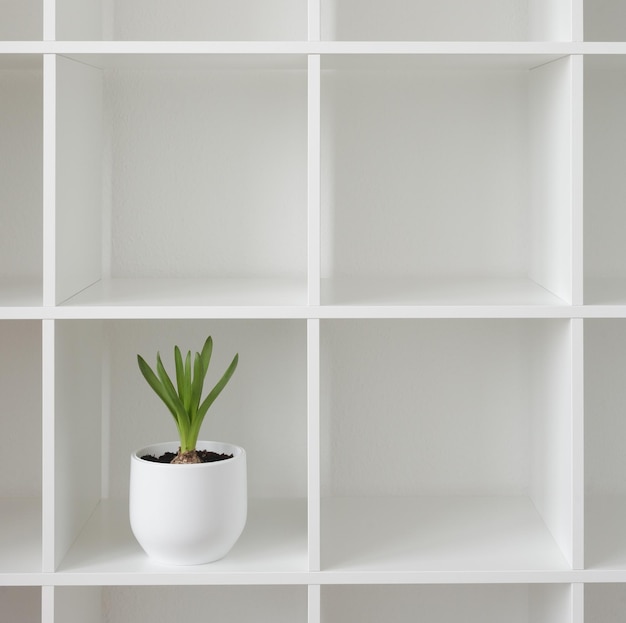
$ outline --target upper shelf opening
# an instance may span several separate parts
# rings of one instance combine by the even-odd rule
[[[550,0],[535,2],[528,0],[439,0],[435,2],[427,0],[416,0],[409,2],[402,0],[321,0],[321,18],[322,40],[450,41],[539,41],[544,40],[563,41],[572,39],[572,8],[569,2]]]
[[[152,0],[83,0],[79,7],[73,0],[56,0],[56,39],[61,40],[190,41],[255,41],[259,40],[294,41],[307,39],[307,0],[186,0],[182,3],[175,0],[163,0],[156,3]]]

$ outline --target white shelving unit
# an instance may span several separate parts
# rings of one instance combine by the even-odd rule
[[[626,14],[621,0],[202,0],[0,0],[0,608],[10,619],[38,623],[113,623],[174,617],[183,602],[190,616],[311,623],[383,619],[528,623],[621,623],[626,596],[626,465],[623,446],[626,360],[626,261],[622,237],[626,191]],[[206,435],[244,445],[249,455],[250,514],[245,532],[229,556],[215,564],[187,568],[158,566],[148,560],[130,533],[127,516],[129,454],[138,445],[174,438],[174,428],[136,369],[136,355],[194,347],[208,334],[215,336],[217,367],[239,351],[240,368],[206,425]]]

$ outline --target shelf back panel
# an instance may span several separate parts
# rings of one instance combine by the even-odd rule
[[[57,55],[56,60],[57,97],[56,106],[56,155],[55,268],[56,290],[55,300],[57,305],[101,278],[102,264],[102,198],[103,194],[102,173],[102,71]]]

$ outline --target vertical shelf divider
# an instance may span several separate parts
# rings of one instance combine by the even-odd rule
[[[42,485],[42,568],[44,572],[54,572],[56,568],[55,555],[55,412],[55,320],[45,318],[42,322]]]
[[[571,588],[572,603],[571,607],[572,613],[571,619],[573,623],[584,623],[584,583],[574,583]]]
[[[42,586],[41,603],[41,619],[42,623],[55,623],[55,610],[54,606],[55,588],[54,586],[44,585]]]
[[[571,58],[572,63],[571,70],[571,165],[572,169],[571,178],[572,187],[571,191],[572,231],[572,305],[582,305],[584,300],[583,231],[583,179],[584,175],[583,164],[583,55],[576,55]]]
[[[55,306],[56,300],[55,291],[56,253],[56,138],[56,55],[50,54],[44,54],[43,65],[43,305],[49,307]]]
[[[307,623],[321,623],[321,589],[320,585],[316,585],[308,584],[308,616]]]
[[[584,569],[584,494],[585,490],[584,475],[584,326],[582,318],[576,318],[571,320],[572,344],[572,482],[572,503],[573,523],[572,528],[573,538],[572,565],[575,570]]]
[[[576,42],[582,42],[584,39],[584,0],[571,0],[572,6],[572,40]]]
[[[321,69],[320,55],[309,55],[308,60],[308,159],[307,173],[308,195],[308,305],[317,306],[321,304],[321,189]]]
[[[307,427],[308,453],[308,547],[309,571],[319,571],[321,567],[321,495],[320,472],[320,319],[308,319],[307,324],[307,367],[308,421]]]
[[[320,41],[321,37],[321,0],[308,0],[308,41]]]
[[[48,41],[54,41],[56,38],[56,0],[42,0],[43,5],[43,40]]]

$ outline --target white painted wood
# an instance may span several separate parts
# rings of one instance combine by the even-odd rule
[[[184,567],[159,564],[150,560],[132,535],[128,520],[128,501],[118,499],[101,501],[58,568],[59,573],[68,574],[79,583],[108,584],[113,577],[115,584],[151,583],[151,579],[163,574],[167,575],[167,583],[184,584],[194,583],[193,575],[203,577],[210,583],[258,583],[258,579],[280,574],[284,577],[297,572],[304,572],[308,570],[307,553],[306,503],[304,499],[250,499],[247,525],[240,539],[225,559],[209,564]],[[249,575],[256,576],[256,580],[249,581]]]
[[[582,0],[571,0],[572,12],[572,39],[575,41],[580,42],[584,40],[584,7],[589,3]]]
[[[0,40],[41,40],[43,37],[43,26],[42,22],[43,18],[42,4],[42,0],[3,0],[0,4]]]
[[[350,305],[362,307],[394,304],[404,306],[408,305],[423,306],[446,305],[455,307],[465,305],[479,306],[500,305],[510,306],[565,305],[564,301],[528,278],[476,277],[432,277],[428,278],[394,277],[360,277],[349,277],[327,278],[322,281],[322,302],[327,305]]]
[[[42,150],[42,95],[43,85],[41,58],[29,63],[16,59],[0,63],[0,189],[1,222],[0,231],[0,305],[41,305],[42,263]],[[2,11],[0,7],[0,24],[2,21]]]
[[[576,583],[572,585],[572,623],[584,623],[585,617],[584,605],[585,597],[585,585],[582,583]]]
[[[584,621],[587,623],[597,623],[619,621],[624,612],[624,606],[626,602],[626,588],[624,584],[607,583],[601,584],[586,585],[584,592]]]
[[[276,307],[305,306],[307,299],[307,288],[306,279],[301,278],[151,278],[117,278],[100,280],[63,303],[67,307],[99,307],[110,306],[133,307],[161,307],[174,306],[179,308],[241,306],[267,306]]]
[[[308,305],[319,305],[321,301],[320,291],[321,287],[321,210],[321,129],[320,125],[321,117],[321,64],[319,55],[313,55],[308,58],[308,179],[308,242],[307,246],[308,254]]]
[[[576,56],[571,59],[572,64],[571,129],[571,146],[572,152],[571,161],[572,203],[572,249],[571,253],[572,277],[572,305],[582,305],[584,301],[584,173],[584,78],[583,74],[584,64],[582,56]]]
[[[41,617],[40,619],[41,623],[54,623],[55,619],[54,604],[54,587],[50,586],[41,586]]]
[[[107,623],[125,623],[130,620],[142,621],[155,620],[173,620],[180,616],[181,607],[192,620],[229,620],[235,623],[243,623],[256,620],[271,621],[278,623],[307,623],[306,587],[280,586],[266,587],[262,586],[246,587],[235,586],[215,587],[189,587],[103,587],[103,607]]]
[[[571,324],[572,332],[572,490],[572,533],[573,537],[572,552],[572,565],[574,569],[584,569],[585,535],[585,393],[584,352],[584,324],[582,319],[574,319]]]
[[[626,197],[626,185],[622,172],[626,162],[626,127],[622,112],[626,104],[626,86],[621,78],[626,70],[626,59],[622,57],[601,57],[584,58],[584,129],[585,162],[584,179],[584,206],[585,303],[608,303],[623,302],[626,298],[624,259],[624,249],[619,232],[626,224],[623,208]]]
[[[584,38],[588,41],[622,41],[626,40],[626,32],[624,28],[624,24],[626,20],[626,6],[619,0],[586,0],[584,3]]]
[[[102,39],[102,7],[106,0],[55,0],[55,39],[60,40],[82,41]]]
[[[540,323],[534,325],[534,330],[528,338],[533,341],[530,365],[530,418],[531,430],[530,453],[530,495],[536,507],[569,563],[573,564],[573,454],[573,424],[572,411],[573,389],[572,351],[573,328],[570,322]],[[580,350],[575,353],[580,358]]]
[[[626,560],[626,544],[623,533],[623,523],[626,516],[626,489],[623,476],[626,469],[622,441],[625,430],[623,414],[624,394],[623,372],[625,368],[624,351],[626,344],[626,328],[623,320],[598,320],[585,321],[585,538],[585,564],[587,568],[605,568],[612,569],[623,567]]]
[[[516,281],[526,275],[562,298],[570,300],[571,280],[569,124],[560,121],[569,109],[569,99],[548,96],[549,91],[558,89],[559,79],[546,78],[545,91],[526,71],[467,68],[464,63],[443,68],[426,64],[411,68],[401,64],[385,73],[332,65],[322,76],[322,276],[326,278],[377,278],[383,282],[403,278],[469,280],[504,277]],[[551,135],[547,126],[550,114],[558,115],[562,129],[540,158],[543,168],[536,164],[528,147],[528,135],[532,135],[538,152]],[[546,171],[564,169],[563,180],[545,179]],[[567,68],[557,63],[555,73],[569,85]],[[528,112],[527,98],[536,99],[535,122]],[[531,183],[530,169],[537,168],[535,184]],[[530,205],[539,216],[529,219]],[[491,101],[508,102],[493,109]],[[386,68],[393,67],[392,60],[384,59]]]
[[[474,0],[470,3],[459,0],[441,0],[435,3],[419,0],[409,3],[398,0],[321,0],[322,12],[322,39],[363,41],[397,40],[402,41],[425,40],[462,41],[470,40],[493,41],[516,41],[528,39],[528,2],[524,0]]]
[[[622,415],[626,393],[623,381],[623,374],[626,367],[626,326],[623,319],[595,319],[585,321],[584,329],[585,419],[585,473],[587,494],[606,495],[626,495],[626,484],[623,477],[626,472],[626,459],[621,441],[626,433],[626,424]]]
[[[42,566],[42,540],[41,499],[37,497],[20,497],[8,498],[2,497],[0,501],[0,574],[5,574],[11,577],[19,576],[23,578],[25,574],[35,574],[41,572]],[[21,585],[25,582],[17,580]]]
[[[56,0],[42,0],[43,14],[43,41],[54,41],[56,37]]]
[[[307,0],[187,0],[183,8],[174,0],[160,0],[156,2],[148,0],[104,0],[105,4],[112,5],[115,17],[114,39],[135,41],[140,40],[189,40],[193,41],[214,40],[233,40],[237,41],[278,40],[294,41],[307,39]]]
[[[572,301],[572,121],[572,80],[573,60],[569,56],[530,71],[530,121],[532,129],[530,147],[530,215],[532,231],[529,276],[544,287],[567,301]]]
[[[510,571],[514,570],[543,571],[569,569],[568,564],[530,499],[523,496],[474,496],[470,495],[448,496],[437,494],[430,496],[408,497],[396,496],[328,497],[322,499],[322,565],[324,569],[383,575],[393,571],[465,571]]]
[[[43,179],[42,224],[43,222],[42,247],[43,265],[42,269],[43,283],[43,303],[47,306],[52,306],[56,304],[56,220],[57,156],[57,64],[55,55],[45,54],[43,58]]]
[[[308,25],[308,41],[319,41],[321,38],[321,0],[308,0],[307,5],[308,13],[308,17],[307,21]]]
[[[240,621],[416,620],[563,623],[622,620],[626,576],[626,501],[623,412],[626,339],[626,263],[622,248],[626,37],[619,0],[443,0],[437,3],[370,0],[190,0],[182,5],[171,0],[0,0],[0,392],[6,412],[0,428],[0,602],[12,620],[93,623],[172,618],[182,600],[201,618],[209,611]],[[128,530],[126,499],[129,449],[146,443],[145,430],[170,439],[173,426],[139,378],[134,356],[201,340],[208,330],[245,361],[236,380],[245,391],[225,393],[210,422],[212,432],[246,446],[251,460],[252,518],[238,550],[215,566],[178,570],[150,566]],[[34,460],[15,461],[23,438],[35,439]]]
[[[576,18],[575,13],[577,0],[528,0],[529,26],[529,39],[541,41],[560,41],[577,40],[574,35],[574,23]]]
[[[0,586],[0,604],[2,604],[2,616],[8,621],[18,621],[21,623],[40,623],[41,619],[41,589],[37,587],[6,587]]]
[[[101,426],[101,324],[96,321],[69,322],[60,321],[55,323],[54,332],[55,377],[54,414],[54,537],[54,562],[56,567],[78,535],[100,499],[101,491],[101,446],[100,442]]]
[[[56,452],[55,435],[55,378],[56,374],[55,359],[55,321],[46,318],[42,323],[42,337],[41,341],[42,357],[42,512],[41,516],[42,524],[42,568],[44,572],[53,572],[56,566],[55,559],[55,532],[56,528],[55,513],[55,494],[56,490],[55,471]]]
[[[538,584],[529,587],[529,621],[536,623],[574,623],[572,603],[573,599],[573,586],[565,584],[547,585]]]
[[[2,423],[2,451],[0,455],[0,498],[31,497],[40,498],[42,491],[41,467],[42,435],[41,415],[42,411],[42,353],[41,344],[42,330],[41,323],[37,321],[8,320],[0,323],[0,395],[2,399],[0,410],[0,416]]]
[[[320,320],[307,320],[307,394],[308,406],[307,429],[308,451],[308,518],[307,522],[308,530],[308,541],[309,571],[320,571],[320,536],[321,530],[320,519],[321,515],[320,500],[321,496],[320,479],[320,453],[321,449],[320,428]]]
[[[566,411],[553,413],[551,408],[571,399],[569,321],[549,320],[437,320],[340,320],[321,323],[322,471],[322,493],[326,496],[398,496],[430,494],[518,495],[527,492],[533,460],[532,449],[540,441],[530,422],[543,416],[549,427],[558,424]],[[554,468],[560,472],[571,467],[569,454]],[[539,371],[560,382],[554,391]],[[387,460],[369,454],[381,447]],[[489,352],[489,357],[476,357],[477,352]]]
[[[505,620],[514,623],[546,623],[550,621],[556,623],[569,623],[566,607],[554,609],[554,618],[546,619],[537,616],[536,602],[542,597],[537,595],[538,591],[533,585],[507,585],[459,586],[344,586],[322,587],[322,622],[327,623],[338,623],[342,621],[360,621],[370,623],[385,620],[392,614],[394,620],[403,623],[418,620],[452,623],[461,620],[470,623],[498,623]],[[568,586],[550,585],[540,589],[547,599],[555,601],[569,590]]]
[[[0,459],[0,574],[39,573],[42,569],[42,424],[41,323],[36,321],[7,320],[0,323],[0,394],[2,401],[0,420],[2,424],[2,449]]]
[[[55,303],[59,303],[90,285],[100,277],[101,271],[102,168],[101,163],[102,139],[102,85],[101,72],[93,67],[57,56],[56,79],[56,188],[55,237],[56,282]]]
[[[107,620],[107,614],[103,607],[103,590],[99,587],[54,587],[54,623],[101,623]]]
[[[111,127],[111,161],[104,164],[111,172],[111,241],[111,273],[114,278],[306,278],[306,228],[306,74],[300,71],[234,71],[180,70],[122,70],[105,73],[105,106]]]
[[[307,623],[321,623],[321,585],[310,585],[308,587],[308,612]]]

